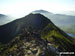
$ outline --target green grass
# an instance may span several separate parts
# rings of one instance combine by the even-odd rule
[[[3,47],[3,46],[0,42],[0,51]]]
[[[43,30],[41,34],[41,38],[47,40],[52,43],[53,43],[55,47],[60,46],[61,46],[64,51],[71,49],[69,50],[71,50],[73,45],[74,46],[75,46],[74,41],[75,43],[75,40],[72,41],[66,37],[62,34],[61,35],[60,30],[58,30],[56,26],[48,24]],[[53,29],[50,29],[51,28]]]

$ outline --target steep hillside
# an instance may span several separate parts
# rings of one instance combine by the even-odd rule
[[[38,31],[39,30],[43,29],[48,23],[52,23],[53,22],[49,22],[51,21],[42,15],[40,14],[31,14],[27,15],[27,16],[16,20],[2,26],[0,26],[0,42],[5,43],[7,43],[13,39],[23,28],[27,28],[31,26],[32,27],[36,30]]]
[[[59,55],[58,52],[65,52],[63,51],[68,52],[75,52],[74,47],[75,49],[75,39],[69,36],[63,31],[53,24],[49,19],[44,16],[40,14],[31,14],[27,15],[27,16],[14,21],[8,24],[4,25],[0,27],[0,41],[1,43],[5,43],[6,44],[1,44],[0,47],[0,55],[3,56],[57,56]],[[66,56],[70,56],[72,55],[68,55]]]
[[[55,26],[51,24],[50,24],[43,29],[45,30],[43,30],[41,35],[42,39],[45,39],[49,41],[47,42],[51,42],[55,47],[59,49],[59,51],[75,51],[73,50],[75,47],[75,39],[74,39],[66,34],[66,33],[61,30]]]
[[[56,48],[50,45],[47,45],[51,43],[47,43],[45,40],[41,39],[41,37],[40,33],[37,32],[33,30],[33,32],[31,28],[30,29],[24,28],[26,29],[23,29],[19,35],[14,38],[11,42],[7,44],[2,46],[0,49],[0,55],[3,56],[11,56],[9,55],[14,56],[51,56],[49,55],[54,56],[56,55]]]

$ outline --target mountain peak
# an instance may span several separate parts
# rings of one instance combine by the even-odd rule
[[[17,20],[13,21],[8,24],[7,24],[0,27],[0,37],[1,38],[0,41],[2,41],[3,43],[9,42],[11,38],[11,39],[14,38],[12,36],[14,36],[20,32],[22,28],[27,28],[31,26],[33,28],[38,31],[39,30],[43,29],[48,24],[53,22],[50,21],[49,19],[42,15],[41,14],[33,14],[32,13],[22,18],[18,19]],[[6,40],[6,39],[9,39],[9,40]],[[9,28],[11,29],[9,30]],[[12,35],[11,33],[13,33]],[[6,36],[7,38],[5,38]],[[8,32],[11,32],[11,33]],[[5,41],[4,38],[5,38]],[[4,30],[2,31],[2,30]],[[6,34],[4,35],[4,34]],[[5,30],[5,31],[4,31]],[[9,35],[9,36],[8,35]],[[3,40],[4,40],[4,41]]]
[[[37,10],[34,12],[49,12],[45,10],[40,9],[42,10]]]
[[[75,50],[74,51],[75,45],[75,40],[71,37],[69,36],[64,32],[56,26],[46,17],[41,14],[30,14],[26,16],[22,18],[21,18],[9,23],[9,24],[4,25],[0,27],[0,42],[9,43],[5,46],[3,45],[2,47],[0,44],[0,56],[11,56],[9,55],[14,56],[51,56],[49,55],[53,56],[56,56],[56,51],[58,52],[67,51],[72,52],[70,51],[74,52]]]
[[[43,9],[40,10],[36,10],[31,13],[47,13],[54,14],[45,10],[41,10]]]

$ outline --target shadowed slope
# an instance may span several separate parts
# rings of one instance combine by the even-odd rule
[[[0,42],[4,43],[8,43],[10,41],[19,33],[20,33],[20,32],[23,28],[27,28],[31,26],[32,27],[36,30],[40,30],[44,28],[48,23],[51,23],[50,20],[43,16],[44,15],[38,14],[31,14],[27,15],[27,16],[16,20],[2,26],[0,26]]]

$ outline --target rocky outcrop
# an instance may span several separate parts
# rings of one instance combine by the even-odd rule
[[[3,56],[44,56],[48,55],[46,56],[53,55],[53,56],[56,55],[56,48],[51,45],[51,43],[49,43],[42,39],[41,38],[38,32],[31,32],[27,31],[27,32],[23,30],[23,32],[22,32],[14,39],[5,47],[1,50],[0,55]],[[38,36],[39,36],[39,37],[38,38]]]

